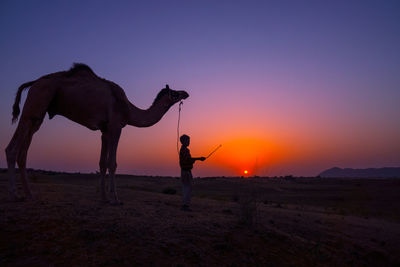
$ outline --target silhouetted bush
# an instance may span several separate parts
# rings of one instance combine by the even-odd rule
[[[38,182],[38,174],[36,173],[30,173],[28,176],[31,182],[36,183]]]
[[[170,187],[166,187],[168,188],[163,189],[162,193],[167,194],[173,195],[176,194],[177,190],[176,192],[176,189]]]
[[[258,218],[258,204],[259,206],[258,196],[257,192],[253,189],[248,188],[245,192],[241,192],[239,198],[238,197],[239,211],[239,222],[243,225],[249,228],[255,228],[257,224]]]

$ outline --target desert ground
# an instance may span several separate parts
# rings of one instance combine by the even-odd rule
[[[119,197],[124,203],[121,207],[101,203],[98,185],[99,179],[96,174],[69,174],[34,172],[30,171],[30,180],[37,199],[33,201],[10,202],[8,198],[6,173],[0,173],[0,266],[108,266],[112,265],[143,266],[352,266],[400,266],[400,179],[280,178],[234,178],[220,177],[195,179],[192,212],[181,211],[181,181],[174,177],[150,177],[118,175],[117,180]]]

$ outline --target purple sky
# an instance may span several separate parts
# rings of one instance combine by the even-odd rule
[[[10,124],[12,103],[19,85],[48,73],[69,69],[73,62],[85,62],[100,76],[118,83],[125,91],[131,102],[142,108],[147,108],[161,88],[167,83],[174,89],[186,89],[191,95],[184,105],[182,116],[182,131],[192,136],[192,155],[205,155],[221,142],[224,146],[209,160],[196,166],[194,175],[237,175],[245,168],[258,175],[315,175],[324,169],[335,166],[356,168],[390,166],[400,166],[400,89],[400,1],[5,1],[0,3],[0,87],[0,147],[3,152],[17,126]],[[100,147],[100,135],[60,117],[50,120],[46,119],[33,141],[28,159],[28,167],[72,171],[93,171],[97,170]],[[177,105],[168,112],[160,123],[148,129],[126,127],[123,132],[118,153],[119,172],[139,174],[178,175],[176,139]],[[0,167],[5,167],[5,154],[0,152]]]

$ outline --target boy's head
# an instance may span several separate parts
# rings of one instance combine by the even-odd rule
[[[180,141],[183,146],[189,146],[190,142],[190,137],[187,135],[185,134],[180,137]]]

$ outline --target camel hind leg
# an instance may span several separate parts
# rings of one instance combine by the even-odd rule
[[[23,129],[23,127],[21,121],[18,125],[16,130],[10,142],[5,151],[6,153],[7,162],[8,168],[9,190],[10,198],[11,201],[17,201],[22,199],[18,193],[17,192],[15,181],[15,165],[17,156],[24,139],[26,138],[27,134],[28,133],[21,129]]]
[[[17,192],[15,181],[15,163],[17,162],[19,167],[23,190],[28,198],[32,198],[32,194],[27,180],[26,165],[27,154],[33,135],[39,128],[43,120],[49,105],[54,95],[55,90],[45,90],[45,88],[32,87],[29,92],[16,130],[9,144],[6,149],[6,154],[8,169],[9,187],[10,199],[13,201],[17,201],[22,199]]]
[[[31,199],[33,198],[32,193],[27,180],[26,163],[27,158],[27,154],[33,135],[39,128],[42,122],[42,119],[33,119],[29,120],[21,120],[13,137],[10,143],[6,149],[7,162],[8,166],[9,186],[10,200],[15,201],[24,199],[18,195],[15,182],[15,163],[17,162],[19,169],[21,180],[22,187],[26,196]]]
[[[17,163],[20,171],[22,186],[26,196],[32,200],[33,196],[27,180],[26,162],[27,160],[27,153],[32,140],[33,134],[39,129],[41,124],[43,120],[31,120],[31,124],[29,128],[28,133],[21,147],[17,157]]]

